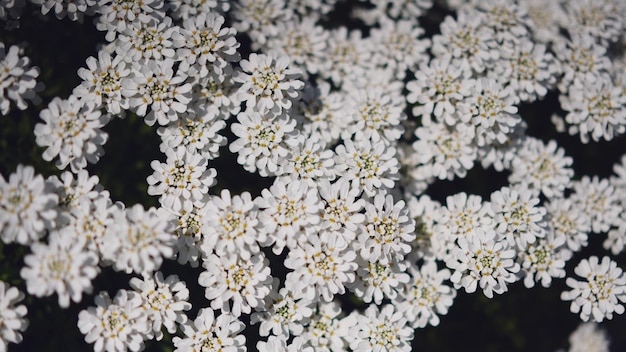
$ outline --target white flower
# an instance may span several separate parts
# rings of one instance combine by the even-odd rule
[[[293,12],[286,7],[286,3],[282,0],[241,0],[234,3],[229,14],[233,21],[233,25],[239,33],[245,33],[249,35],[252,40],[252,50],[258,50],[260,45],[265,45],[269,37],[277,36],[279,33],[277,24],[288,20],[293,16]]]
[[[424,174],[421,178],[434,177],[443,180],[452,180],[456,177],[465,177],[468,170],[472,169],[477,156],[477,148],[473,141],[471,134],[457,128],[452,128],[443,123],[431,123],[425,126],[417,128],[414,133],[418,139],[412,145],[417,161],[418,166]]]
[[[568,19],[564,7],[562,3],[540,0],[524,0],[517,3],[524,8],[532,22],[529,28],[531,33],[531,37],[537,42],[548,44],[556,44],[564,39],[560,31],[561,29],[566,27]]]
[[[378,190],[385,189],[392,189],[398,177],[399,164],[396,158],[396,151],[394,147],[386,145],[385,141],[372,142],[365,140],[345,140],[343,144],[339,144],[335,150],[337,156],[336,163],[336,174],[346,178],[351,182],[351,187],[360,189],[369,196],[374,196]]]
[[[160,146],[160,151],[167,155],[171,151],[175,150],[182,146],[191,154],[198,154],[209,161],[216,158],[220,155],[219,148],[227,144],[226,138],[218,132],[226,127],[226,123],[223,119],[213,118],[208,115],[197,115],[190,110],[185,113],[182,113],[177,121],[170,122],[167,126],[158,128],[157,133],[161,138],[162,142]]]
[[[391,299],[395,299],[402,285],[407,283],[410,279],[406,271],[406,267],[405,263],[395,260],[385,264],[379,261],[373,262],[367,261],[359,257],[356,261],[358,267],[356,271],[356,280],[349,285],[350,290],[358,297],[366,303],[374,302],[377,306],[382,303],[383,298]]]
[[[326,48],[329,32],[317,24],[313,17],[304,17],[300,20],[297,16],[287,21],[276,23],[277,29],[280,35],[269,37],[266,47],[280,56],[284,55],[290,58],[293,66],[298,68],[304,73],[306,79],[307,74],[316,74],[321,67],[321,63],[324,59],[323,56]]]
[[[296,180],[287,183],[284,179],[276,179],[273,185],[268,189],[263,189],[260,196],[255,201],[261,210],[259,217],[262,226],[261,230],[267,233],[268,239],[272,246],[272,251],[276,254],[280,254],[285,246],[293,250],[313,229],[311,227],[317,225],[320,220],[319,215],[322,205],[316,188],[310,188],[305,182]]]
[[[37,145],[46,148],[42,155],[44,160],[49,161],[58,156],[59,158],[55,164],[60,169],[65,169],[69,164],[72,172],[76,173],[87,166],[87,162],[95,164],[104,153],[103,145],[108,139],[108,134],[100,129],[108,123],[109,116],[101,113],[92,102],[79,99],[72,94],[66,101],[57,97],[53,98],[47,108],[41,111],[40,116],[44,123],[38,123],[34,130]]]
[[[331,80],[335,86],[341,87],[343,83],[351,80],[356,79],[374,66],[372,59],[372,45],[370,41],[362,37],[362,32],[359,30],[348,30],[346,27],[342,26],[338,28],[331,30],[328,36],[326,49],[324,53],[324,59],[319,70],[318,74],[326,80]]]
[[[87,68],[82,67],[78,69],[78,75],[82,80],[81,84],[73,90],[73,95],[80,97],[82,100],[94,102],[97,108],[104,106],[108,113],[119,115],[123,114],[123,110],[129,109],[129,103],[127,98],[122,95],[122,89],[121,82],[129,76],[131,71],[121,55],[116,55],[112,57],[110,53],[101,49],[98,53],[98,58],[90,57],[86,59]]]
[[[521,263],[522,270],[521,271],[524,275],[524,285],[528,288],[534,287],[535,283],[541,282],[542,287],[550,287],[553,278],[560,278],[565,277],[565,265],[570,256],[570,252],[565,245],[566,238],[564,234],[549,231],[546,237],[539,239],[534,243],[530,244],[522,251],[518,252],[518,262]]]
[[[407,320],[402,313],[390,304],[386,304],[379,309],[377,305],[370,305],[363,314],[356,311],[347,317],[343,319],[343,323],[350,326],[350,330],[355,332],[348,336],[350,347],[354,352],[368,352],[373,351],[380,352],[384,351],[391,352],[406,352],[411,351],[411,343],[414,332],[408,325]]]
[[[199,260],[201,256],[200,248],[203,241],[203,234],[207,225],[206,219],[208,215],[206,209],[205,204],[194,203],[190,201],[183,201],[182,208],[176,215],[177,219],[177,227],[175,232],[178,237],[176,242],[177,260],[179,264],[183,264],[190,263],[191,267],[195,268],[199,266]]]
[[[189,323],[182,324],[181,328],[185,336],[182,338],[175,335],[172,339],[177,352],[214,351],[224,351],[241,352],[246,351],[245,344],[245,335],[239,333],[245,329],[245,324],[229,313],[224,313],[216,316],[212,308],[201,308],[193,324]]]
[[[0,115],[6,115],[10,110],[11,100],[17,105],[18,109],[23,110],[27,108],[26,100],[31,100],[34,104],[38,104],[41,100],[36,93],[43,89],[43,84],[36,81],[39,75],[40,71],[38,67],[30,67],[30,59],[22,55],[22,51],[18,46],[12,45],[6,53],[4,43],[0,43]]]
[[[252,255],[247,261],[235,253],[226,253],[222,255],[210,254],[203,257],[203,266],[206,270],[201,273],[198,278],[199,284],[205,288],[205,297],[211,301],[211,309],[221,309],[223,313],[229,313],[238,318],[242,313],[250,315],[251,309],[263,305],[263,301],[269,293],[272,280],[270,273],[269,261],[262,252]]]
[[[131,278],[129,285],[140,295],[142,302],[141,308],[146,314],[151,331],[147,334],[150,339],[155,338],[158,342],[163,338],[162,327],[163,325],[171,335],[175,333],[179,324],[185,324],[187,320],[187,316],[182,312],[191,309],[191,304],[187,301],[189,298],[189,292],[184,281],[180,281],[177,275],[171,275],[164,279],[162,272],[158,271],[154,275],[154,277],[143,274],[143,280],[136,277]]]
[[[601,45],[588,34],[589,33],[573,33],[568,40],[562,40],[555,41],[553,51],[558,59],[561,63],[563,74],[558,84],[559,91],[564,94],[568,92],[569,86],[584,79],[587,76],[596,78],[609,73],[612,65],[611,61],[606,54],[607,50],[605,46]]]
[[[475,80],[475,84],[472,88],[472,93],[463,104],[459,107],[462,112],[460,117],[463,122],[467,123],[473,127],[474,140],[479,147],[493,143],[503,144],[515,130],[516,126],[521,123],[521,119],[517,112],[518,110],[516,106],[519,98],[515,95],[511,86],[503,87],[497,80],[485,78]]]
[[[192,97],[188,111],[190,113],[193,111],[196,115],[215,120],[227,120],[232,115],[238,114],[241,110],[241,106],[240,101],[237,97],[237,92],[240,84],[233,80],[233,70],[232,66],[228,65],[223,70],[223,75],[219,76],[214,74],[210,74],[204,77],[198,77],[198,75],[193,75],[188,79],[192,85]]]
[[[592,36],[605,45],[609,42],[614,42],[620,37],[623,32],[624,24],[623,12],[619,10],[620,1],[615,1],[572,0],[564,4],[568,19],[566,26],[567,30],[571,33],[584,33]]]
[[[460,8],[457,14],[456,19],[451,16],[446,16],[439,26],[441,33],[433,36],[432,53],[437,57],[452,55],[453,60],[459,60],[466,61],[475,73],[482,73],[487,68],[493,66],[493,61],[499,59],[499,51],[492,48],[491,42],[495,39],[490,30],[486,27],[481,25],[484,18],[484,14],[469,7]]]
[[[556,78],[560,71],[560,67],[552,54],[546,51],[546,46],[539,43],[535,43],[529,39],[523,39],[514,49],[508,50],[502,50],[501,58],[496,61],[495,69],[488,71],[488,76],[499,81],[504,85],[511,87],[520,101],[527,102],[532,102],[538,99],[542,99],[556,82]]]
[[[211,73],[218,76],[224,74],[224,68],[231,62],[236,62],[240,60],[240,56],[237,50],[240,45],[235,37],[236,31],[234,28],[224,27],[225,18],[212,12],[201,13],[196,16],[184,20],[178,36],[175,36],[178,48],[176,52],[177,59],[181,61],[181,69],[185,71],[192,67],[194,73],[201,77],[207,76]]]
[[[567,352],[610,352],[609,346],[610,342],[606,330],[600,328],[598,323],[587,322],[585,323],[580,323],[578,327],[570,334],[569,339],[570,348]]]
[[[622,212],[619,219],[617,226],[609,230],[607,238],[603,241],[603,248],[608,251],[609,249],[613,255],[617,255],[621,253],[626,247],[626,213]]]
[[[591,232],[591,220],[589,214],[586,213],[582,199],[574,198],[554,198],[545,204],[547,211],[546,215],[551,231],[555,232],[555,237],[565,236],[566,241],[565,244],[571,252],[577,252],[588,245],[588,233]]]
[[[315,351],[323,352],[342,351],[346,349],[346,340],[350,332],[345,324],[341,324],[340,315],[342,312],[341,307],[337,301],[331,302],[318,302],[317,307],[310,318],[310,322],[305,328],[301,338],[305,341],[305,345],[313,347]]]
[[[238,123],[233,123],[231,127],[232,131],[238,138],[229,145],[229,150],[234,153],[238,153],[237,162],[250,172],[257,172],[264,177],[283,174],[283,159],[289,154],[289,146],[297,143],[295,128],[296,121],[284,114],[270,117],[262,115],[256,111],[238,113],[237,118]]]
[[[227,0],[170,0],[168,3],[171,14],[174,19],[180,19],[185,20],[189,18],[192,18],[200,14],[212,12],[225,13],[230,10],[230,2]]]
[[[404,97],[399,94],[388,93],[380,87],[373,88],[370,87],[362,89],[356,89],[347,95],[346,104],[343,113],[345,121],[345,129],[342,133],[341,137],[345,140],[351,139],[356,140],[369,140],[375,143],[383,140],[388,146],[394,143],[401,137],[404,132],[401,122],[407,118],[404,112],[405,105]]]
[[[54,221],[57,215],[56,208],[58,200],[56,194],[50,192],[42,176],[37,174],[32,166],[24,166],[20,164],[14,173],[10,175],[8,181],[0,175],[0,238],[5,244],[16,242],[23,245],[27,245],[38,240],[44,236],[47,229],[51,229],[54,225]]]
[[[436,262],[433,260],[426,260],[420,268],[416,264],[409,265],[408,272],[411,276],[409,280],[401,286],[399,296],[391,302],[403,312],[412,328],[422,328],[428,325],[438,326],[440,321],[439,315],[444,315],[448,313],[448,309],[452,306],[454,298],[456,297],[457,291],[444,283],[444,280],[448,280],[451,274],[447,267],[438,271]]]
[[[219,197],[215,196],[210,197],[203,210],[205,216],[202,231],[204,239],[201,248],[204,253],[228,253],[237,254],[245,260],[249,259],[251,255],[257,254],[260,250],[259,243],[264,244],[268,241],[266,232],[258,229],[261,225],[258,218],[259,208],[252,199],[250,192],[244,192],[240,195],[231,196],[229,189],[223,189]]]
[[[69,307],[70,299],[75,302],[81,302],[83,292],[91,293],[92,287],[91,281],[98,275],[98,258],[95,252],[84,249],[85,243],[69,236],[65,236],[58,232],[52,232],[48,238],[49,244],[38,242],[31,244],[32,254],[26,255],[24,259],[25,266],[20,271],[21,277],[26,281],[28,293],[38,297],[49,296],[57,292],[59,305],[63,308]]]
[[[284,168],[284,173],[278,177],[283,177],[288,180],[301,180],[307,183],[311,187],[315,187],[322,179],[334,179],[335,175],[334,168],[334,159],[335,153],[326,147],[326,143],[320,140],[317,134],[307,138],[303,135],[297,136],[298,143],[290,151],[287,157],[288,161]]]
[[[98,176],[89,174],[87,170],[84,169],[75,174],[69,171],[65,171],[58,177],[55,175],[49,177],[46,181],[51,189],[57,194],[59,201],[59,207],[61,211],[71,212],[74,208],[87,206],[92,202],[101,197],[109,198],[109,192],[103,189],[99,182]]]
[[[603,257],[601,262],[597,256],[592,256],[588,259],[584,259],[575,267],[574,272],[584,280],[579,281],[571,277],[566,278],[566,284],[573,290],[561,292],[561,299],[565,301],[572,301],[570,307],[570,311],[576,314],[580,312],[580,317],[582,321],[589,321],[602,322],[605,318],[609,320],[613,318],[613,313],[619,314],[623,314],[625,309],[621,302],[626,302],[626,278],[622,270],[617,263],[607,256]]]
[[[520,265],[515,262],[516,250],[504,239],[499,239],[495,231],[480,229],[472,234],[458,239],[446,264],[454,272],[450,278],[456,289],[464,287],[466,292],[471,293],[475,292],[478,286],[482,289],[485,296],[492,299],[494,293],[501,294],[507,291],[507,284],[517,281],[516,273],[520,271]]]
[[[452,61],[451,55],[433,58],[428,64],[424,63],[420,64],[419,70],[415,71],[415,80],[409,81],[406,86],[408,93],[405,97],[409,103],[416,103],[419,105],[414,106],[412,112],[417,117],[421,117],[423,126],[431,123],[431,114],[435,117],[437,121],[444,121],[451,126],[455,125],[458,121],[455,117],[455,113],[457,109],[456,105],[466,97],[471,94],[471,88],[473,81],[469,79],[471,74],[468,64],[464,62]]]
[[[583,143],[589,143],[589,137],[596,142],[602,139],[609,141],[615,137],[626,132],[626,94],[621,86],[615,85],[607,75],[593,76],[587,75],[579,83],[575,83],[569,86],[569,90],[564,94],[559,95],[560,107],[567,112],[565,120],[569,126],[568,131],[570,135],[579,134]]]
[[[428,56],[425,51],[430,45],[430,40],[426,39],[417,39],[423,36],[425,30],[421,27],[416,25],[414,20],[400,20],[396,21],[386,20],[381,23],[380,28],[372,28],[369,39],[373,42],[373,56],[372,61],[378,65],[389,68],[393,73],[396,79],[402,80],[405,78],[407,70],[412,71],[416,70],[419,64],[428,60]]]
[[[523,186],[514,188],[504,187],[496,191],[491,194],[491,207],[494,214],[494,223],[496,232],[505,238],[511,246],[517,245],[521,249],[525,249],[529,243],[534,243],[536,239],[545,237],[547,226],[545,219],[546,211],[544,207],[539,205],[540,201],[537,195]]]
[[[571,197],[575,201],[582,205],[581,212],[587,216],[590,222],[592,231],[596,233],[601,233],[608,232],[612,226],[619,222],[619,215],[623,212],[623,208],[620,204],[618,193],[608,179],[601,179],[597,176],[590,177],[585,175],[579,180],[574,182],[573,186],[574,192]]]
[[[41,14],[45,15],[54,9],[54,13],[57,19],[62,19],[66,17],[73,21],[83,22],[84,15],[93,15],[98,6],[96,4],[97,0],[79,0],[75,1],[61,0],[31,0],[32,3],[41,6]]]
[[[464,191],[447,197],[445,206],[441,207],[435,218],[432,231],[438,235],[434,241],[438,242],[435,246],[441,246],[446,253],[451,249],[457,239],[476,232],[476,231],[494,227],[494,215],[491,206],[488,202],[483,202],[481,197],[477,195],[467,195]]]
[[[212,168],[207,168],[209,162],[199,154],[194,154],[189,152],[184,148],[179,148],[169,153],[166,163],[162,163],[157,160],[153,160],[150,165],[154,170],[153,174],[147,177],[149,195],[160,195],[159,201],[164,208],[177,212],[182,209],[182,203],[187,200],[194,202],[202,202],[208,193],[209,188],[216,184],[216,170]]]
[[[527,137],[522,143],[522,145],[512,161],[511,173],[508,179],[511,185],[518,185],[523,184],[533,190],[540,191],[548,198],[561,197],[564,191],[572,185],[572,179],[574,175],[574,170],[572,169],[573,159],[565,155],[565,150],[559,146],[555,140],[551,140],[546,144],[540,140],[532,137]]]
[[[234,80],[242,84],[238,92],[238,99],[245,101],[247,111],[255,110],[262,114],[270,112],[280,113],[281,111],[291,109],[293,103],[300,95],[300,91],[304,86],[304,82],[298,79],[300,76],[300,70],[289,68],[290,61],[289,57],[285,56],[276,57],[272,55],[268,55],[252,53],[248,58],[240,61],[240,65],[244,72],[238,71],[236,76],[234,76]]]
[[[445,236],[439,231],[435,231],[436,222],[440,215],[442,207],[439,202],[431,199],[426,193],[418,197],[410,196],[407,201],[407,207],[409,212],[409,216],[415,221],[415,229],[416,239],[411,243],[412,249],[409,257],[412,261],[436,259],[442,260],[445,255],[445,243],[447,239],[444,241]]]
[[[143,334],[150,330],[141,306],[142,302],[140,295],[132,291],[120,290],[112,301],[106,291],[100,292],[95,298],[96,307],[90,307],[80,312],[78,316],[78,328],[85,337],[86,343],[94,343],[94,352],[100,352],[104,351],[111,352],[139,351],[143,349]]]
[[[476,8],[484,14],[483,26],[485,26],[491,30],[496,40],[490,43],[493,46],[499,50],[515,47],[523,39],[528,37],[532,22],[525,11],[525,7],[519,5],[517,2],[513,3],[507,0],[487,0],[485,1],[476,2]]]
[[[411,248],[410,243],[415,240],[415,221],[408,216],[408,210],[404,201],[400,200],[394,203],[394,197],[390,194],[380,192],[375,195],[372,203],[365,203],[365,220],[360,226],[360,231],[354,245],[359,249],[358,252],[362,258],[372,263],[379,261],[383,265],[391,263],[395,260],[401,260],[410,252]]]
[[[70,210],[67,215],[67,224],[57,230],[62,236],[71,238],[71,240],[82,243],[85,250],[91,251],[98,254],[101,259],[108,257],[118,249],[119,245],[111,231],[115,223],[123,214],[121,202],[114,204],[108,196],[102,195],[92,201],[85,201],[85,198],[81,198],[81,203]]]
[[[358,197],[361,192],[358,188],[351,188],[348,178],[340,178],[336,182],[331,184],[329,180],[321,180],[317,186],[323,205],[320,214],[321,221],[318,227],[322,230],[334,232],[338,234],[348,243],[355,239],[360,225],[366,218],[361,211],[364,207],[365,203],[364,199]]]
[[[308,319],[312,313],[311,307],[314,302],[307,299],[300,295],[295,295],[291,288],[284,287],[277,291],[278,279],[274,279],[274,289],[267,298],[264,306],[256,308],[257,312],[253,313],[251,317],[252,324],[260,322],[259,335],[263,336],[274,335],[289,338],[289,336],[297,336],[302,334],[305,325],[308,325]]]
[[[344,94],[335,91],[331,92],[331,87],[328,82],[319,80],[317,87],[310,85],[305,86],[302,97],[299,103],[294,107],[298,113],[302,115],[304,120],[302,127],[302,132],[306,135],[317,136],[328,145],[333,145],[339,140],[340,134],[343,130],[345,121],[342,117],[341,111],[344,103]]]
[[[332,232],[323,232],[318,235],[314,234],[307,236],[306,240],[302,240],[296,248],[291,248],[284,262],[285,267],[294,271],[288,273],[286,279],[292,286],[294,292],[305,297],[309,301],[314,302],[320,300],[326,302],[332,301],[335,295],[344,294],[346,285],[351,284],[355,279],[354,273],[357,268],[355,251],[351,248],[338,236]]]
[[[169,258],[173,256],[176,238],[173,234],[173,227],[170,218],[157,213],[155,207],[145,210],[141,204],[136,204],[124,211],[125,218],[117,219],[114,225],[110,227],[109,232],[113,235],[108,240],[117,243],[117,250],[111,253],[106,253],[105,258],[113,263],[113,268],[117,271],[123,271],[127,273],[150,273],[158,269],[161,265],[163,257]]]
[[[138,22],[147,23],[154,20],[162,20],[165,16],[165,3],[161,0],[145,0],[141,1],[135,0],[130,1],[122,0],[98,0],[98,12],[100,15],[96,20],[95,26],[98,30],[107,32],[105,38],[108,42],[113,42],[118,34],[132,27],[134,22]]]
[[[178,114],[184,113],[187,109],[187,105],[191,99],[191,84],[185,82],[188,75],[178,68],[175,72],[173,59],[166,58],[158,61],[149,61],[140,66],[134,65],[132,69],[132,77],[122,81],[122,94],[130,100],[130,107],[139,116],[145,116],[145,121],[150,127],[156,122],[163,126],[179,118]]]
[[[23,339],[21,332],[25,331],[29,323],[25,317],[27,313],[27,309],[25,305],[16,305],[24,299],[24,294],[15,287],[10,286],[4,282],[0,280],[0,351],[6,351],[9,342],[19,344]]]

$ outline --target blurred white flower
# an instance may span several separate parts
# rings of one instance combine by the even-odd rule
[[[54,164],[60,169],[64,169],[69,165],[72,171],[76,173],[87,166],[87,162],[95,164],[105,152],[102,146],[108,141],[108,134],[100,129],[109,122],[109,116],[101,114],[93,102],[86,100],[82,100],[72,95],[66,101],[57,97],[53,98],[47,108],[41,111],[40,118],[44,121],[35,125],[34,131],[37,145],[46,148],[42,155],[44,160],[49,161],[58,156],[59,160]]]
[[[26,255],[24,259],[25,266],[20,270],[20,275],[26,282],[28,293],[38,297],[49,296],[57,292],[59,305],[63,308],[69,307],[70,299],[74,302],[81,302],[83,292],[91,293],[92,287],[91,281],[97,276],[99,270],[97,266],[99,261],[96,253],[86,249],[84,241],[78,241],[73,237],[54,231],[48,237],[48,244],[37,242],[31,245],[31,254]]]
[[[113,268],[117,271],[123,271],[127,273],[151,273],[160,267],[164,257],[169,259],[173,256],[176,239],[173,233],[173,225],[170,218],[158,213],[155,207],[145,210],[141,204],[136,204],[130,208],[125,209],[123,213],[124,217],[117,219],[113,226],[107,228],[111,235],[108,240],[113,242],[104,254],[105,259],[112,262]]]
[[[6,283],[0,280],[0,351],[5,352],[9,343],[19,344],[23,339],[21,333],[27,329],[29,322],[25,317],[27,313],[27,309],[25,305],[16,305],[25,298],[24,294],[15,287],[11,287]]]
[[[17,165],[16,171],[9,176],[8,181],[0,174],[0,238],[5,244],[16,242],[23,245],[27,245],[37,241],[45,235],[47,230],[53,228],[57,214],[56,209],[58,202],[58,196],[51,191],[41,175],[37,174],[32,166],[25,166]]]
[[[21,110],[25,110],[27,106],[26,100],[30,100],[33,104],[39,104],[41,98],[36,94],[44,88],[42,83],[36,81],[40,73],[38,66],[30,67],[30,59],[22,55],[22,50],[17,46],[13,45],[6,51],[4,43],[0,43],[0,115],[7,115],[10,110],[11,101]]]

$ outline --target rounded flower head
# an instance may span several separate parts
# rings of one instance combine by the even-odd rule
[[[106,292],[100,292],[95,298],[96,307],[90,307],[80,312],[78,318],[78,328],[85,337],[86,343],[93,343],[94,352],[124,352],[129,350],[134,352],[142,350],[144,346],[143,341],[144,334],[148,332],[149,327],[146,320],[146,316],[141,307],[142,301],[138,293],[130,291],[120,290],[112,301]]]
[[[216,316],[212,308],[201,308],[194,322],[182,324],[181,328],[185,336],[183,338],[176,336],[172,339],[177,352],[217,351],[241,352],[246,351],[245,346],[245,335],[241,334],[246,325],[231,314],[226,313]]]
[[[355,311],[343,320],[343,323],[349,325],[355,333],[348,336],[350,347],[354,352],[406,352],[411,351],[411,343],[414,332],[408,325],[407,321],[403,314],[397,308],[390,304],[386,304],[380,309],[375,305],[370,305],[363,314]]]
[[[626,301],[626,278],[622,270],[617,263],[606,256],[600,261],[597,256],[593,256],[588,259],[584,259],[575,267],[574,271],[578,276],[583,278],[583,282],[570,277],[567,278],[566,283],[572,290],[562,292],[561,299],[567,301],[571,301],[570,310],[573,313],[580,313],[581,320],[588,321],[602,322],[605,319],[613,319],[613,313],[619,314],[623,314],[625,310],[622,303]]]
[[[8,183],[0,174],[0,239],[7,244],[15,242],[26,245],[38,240],[45,235],[46,230],[52,228],[57,214],[55,210],[58,200],[57,194],[49,192],[42,175],[35,175],[34,167],[18,165],[16,171],[9,176]]]
[[[514,261],[516,250],[504,239],[499,239],[495,231],[481,229],[466,237],[459,238],[446,263],[449,268],[455,270],[450,278],[456,289],[464,287],[467,293],[474,293],[479,285],[486,297],[493,298],[494,293],[501,294],[507,291],[507,284],[517,281],[516,273],[520,271],[520,265]]]
[[[21,332],[25,331],[28,325],[28,321],[25,317],[27,313],[27,308],[23,305],[16,305],[24,298],[24,294],[14,287],[10,286],[4,282],[0,280],[0,351],[6,351],[7,345],[9,342],[14,343],[20,343],[22,340]]]
[[[39,297],[49,296],[57,292],[59,305],[63,308],[67,308],[70,303],[70,299],[75,302],[81,302],[83,292],[90,293],[92,288],[91,282],[98,274],[98,258],[95,252],[85,249],[85,241],[79,241],[70,236],[66,236],[58,232],[52,232],[49,237],[49,244],[38,242],[31,245],[32,254],[27,255],[24,259],[25,265],[20,272],[21,277],[26,281],[28,293]]]
[[[298,79],[300,72],[294,69],[289,68],[290,59],[286,56],[276,57],[260,54],[251,53],[247,60],[245,59],[240,62],[243,72],[240,71],[235,77],[235,81],[239,82],[243,85],[239,88],[238,98],[246,102],[246,108],[250,110],[254,109],[264,115],[270,111],[280,113],[283,109],[287,110],[291,109],[293,101],[300,96],[300,90],[304,88],[304,83]]]
[[[187,317],[183,311],[191,309],[191,304],[187,301],[189,297],[189,291],[186,287],[185,282],[179,280],[177,275],[171,275],[164,279],[162,273],[159,271],[153,276],[144,275],[143,280],[135,277],[130,280],[130,285],[141,297],[142,303],[141,307],[147,316],[151,330],[148,335],[153,336],[159,341],[163,338],[162,326],[166,327],[168,332],[172,334],[176,332],[178,325],[186,323]]]
[[[105,50],[98,51],[98,58],[90,57],[86,59],[87,68],[80,68],[77,75],[83,80],[79,86],[74,89],[73,95],[79,96],[86,101],[91,101],[95,103],[97,107],[104,106],[109,113],[117,115],[122,114],[124,110],[129,108],[129,103],[127,98],[122,95],[121,84],[122,80],[127,78],[130,73],[129,65],[123,60],[123,56],[117,55],[113,56]]]
[[[0,42],[0,115],[6,115],[10,110],[11,100],[21,110],[25,110],[27,106],[26,100],[30,100],[37,105],[41,99],[36,93],[43,89],[43,84],[36,81],[39,74],[39,68],[35,67],[29,67],[30,61],[27,57],[21,56],[21,49],[17,46],[11,46],[7,53],[5,50],[5,45]],[[2,3],[3,7],[6,4]]]
[[[415,240],[415,221],[408,216],[408,210],[403,199],[395,203],[392,195],[381,192],[374,197],[373,202],[365,204],[365,220],[361,226],[360,234],[354,244],[360,248],[359,253],[362,258],[372,263],[379,261],[384,265],[388,264],[394,261],[403,259],[411,250],[410,243]]]
[[[100,129],[105,126],[109,119],[108,115],[102,115],[93,102],[86,100],[81,100],[72,94],[66,101],[56,97],[50,102],[47,109],[41,111],[40,116],[44,123],[39,123],[35,126],[34,133],[36,137],[36,142],[39,146],[47,147],[42,156],[44,160],[49,161],[58,156],[56,166],[60,169],[65,169],[69,164],[73,173],[75,173],[87,166],[87,162],[96,163],[104,153],[103,145],[108,139],[108,134]]]

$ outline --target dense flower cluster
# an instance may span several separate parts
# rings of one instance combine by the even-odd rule
[[[573,270],[583,281],[569,277],[568,261],[588,243],[589,235],[608,234],[603,246],[617,256],[626,247],[626,158],[614,166],[614,176],[575,175],[572,159],[555,139],[546,140],[530,135],[522,109],[557,93],[561,116],[551,116],[557,131],[570,133],[584,144],[615,139],[626,133],[626,7],[619,0],[558,2],[548,14],[537,13],[545,1],[465,0],[375,1],[348,16],[367,25],[368,31],[326,21],[337,1],[240,0],[236,1],[154,0],[134,1],[108,0],[31,0],[43,13],[79,22],[91,16],[106,40],[76,73],[81,83],[66,97],[54,97],[41,110],[33,132],[44,161],[54,161],[61,175],[45,178],[32,167],[20,165],[7,177],[0,175],[0,241],[31,247],[20,273],[28,294],[38,297],[57,295],[63,309],[93,292],[93,282],[104,268],[132,275],[128,289],[97,293],[94,306],[79,312],[78,328],[95,351],[141,351],[146,341],[170,337],[176,351],[246,351],[246,330],[258,324],[258,351],[410,351],[415,329],[439,325],[462,287],[467,294],[479,290],[490,300],[515,285],[550,287],[553,281],[562,278],[571,289],[560,296],[583,321],[602,321],[624,312],[626,276],[611,257],[582,259]],[[87,167],[103,157],[109,135],[103,130],[110,120],[136,114],[159,136],[162,159],[148,162],[153,171],[146,179],[148,196],[158,196],[158,208],[114,202]],[[0,114],[7,115],[12,103],[24,111],[27,99],[38,105],[39,73],[17,47],[0,45]],[[464,192],[448,195],[444,204],[430,198],[427,188],[437,181],[463,179],[475,168],[491,168],[508,175],[508,183],[483,197]],[[19,291],[0,282],[0,352],[10,343],[19,343],[27,322]],[[227,149],[243,169],[268,182],[258,195],[216,188],[222,175],[214,162]],[[160,265],[169,258],[197,269],[206,301],[193,320],[187,316],[193,294],[177,275],[163,276]],[[435,5],[455,13],[444,18],[436,34],[427,39],[418,18]],[[0,20],[19,19],[20,1],[0,1]],[[349,296],[367,308],[347,311],[340,298]],[[594,331],[572,334],[572,348],[583,348],[580,336]]]

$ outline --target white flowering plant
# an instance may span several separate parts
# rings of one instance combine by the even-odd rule
[[[626,351],[626,273],[626,3],[620,0],[295,0],[0,0],[0,351],[390,351],[447,350]]]

